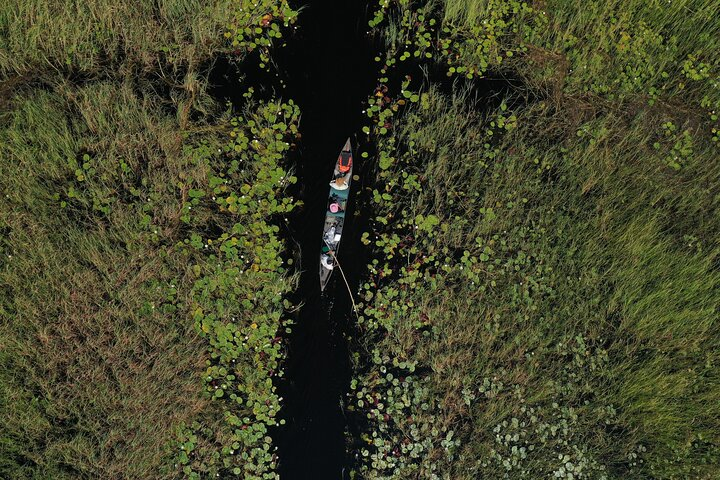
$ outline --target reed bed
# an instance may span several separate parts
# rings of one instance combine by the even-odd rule
[[[484,89],[483,79],[465,89],[440,87],[432,82],[398,88],[387,82],[370,101],[368,132],[378,145],[378,185],[372,196],[373,224],[363,238],[372,254],[361,294],[359,334],[353,348],[355,375],[346,401],[356,435],[349,440],[361,478],[715,478],[720,470],[719,379],[715,368],[720,342],[717,332],[719,233],[718,178],[716,5],[712,2],[576,4],[569,3],[475,2],[449,0],[445,2],[405,2],[385,8],[375,29],[386,38],[383,78],[402,68],[404,51],[418,48],[453,76],[511,75],[524,80],[484,109],[474,100],[475,88]],[[438,40],[427,45],[415,32],[424,29]]]

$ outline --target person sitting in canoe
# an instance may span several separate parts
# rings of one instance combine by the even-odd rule
[[[351,170],[352,166],[352,154],[349,152],[341,152],[338,158],[337,164],[339,172],[345,175]]]
[[[325,233],[324,237],[324,241],[329,245],[333,243],[336,232],[336,226],[334,225],[330,227],[330,229]]]
[[[333,270],[334,266],[332,257],[331,256],[327,254],[323,254],[322,256],[321,254],[321,265],[325,268],[329,270]]]
[[[337,190],[345,190],[349,188],[349,186],[345,181],[345,175],[341,173],[338,173],[335,177],[330,183],[331,187]]]
[[[328,210],[333,213],[343,212],[343,206],[344,202],[342,200],[336,193],[331,193],[329,199]]]
[[[338,172],[335,177],[330,183],[331,187],[335,188],[337,190],[344,190],[350,187],[345,181],[345,177],[350,171],[352,167],[352,154],[349,152],[341,152],[338,158],[337,164],[337,168]]]
[[[332,252],[329,247],[323,245],[321,257],[320,261],[322,266],[328,270],[332,270],[334,267],[334,262],[332,256]]]

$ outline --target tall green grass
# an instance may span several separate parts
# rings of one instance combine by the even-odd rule
[[[0,7],[0,78],[18,76],[36,77],[56,73],[75,78],[124,75],[137,76],[156,74],[171,84],[182,84],[185,75],[191,75],[221,53],[240,58],[254,50],[260,50],[263,65],[269,61],[268,47],[277,39],[282,37],[281,28],[295,22],[298,13],[291,9],[285,0],[214,0],[207,2],[188,0],[139,1],[130,3],[114,0],[96,0],[85,2],[62,0],[54,2],[34,1],[27,2],[11,0]]]
[[[136,97],[130,88],[103,83],[60,93],[37,91],[14,98],[14,111],[3,113],[0,140],[2,163],[0,214],[0,283],[3,292],[0,307],[1,380],[0,385],[0,471],[3,478],[169,478],[166,449],[175,438],[177,427],[207,407],[198,377],[206,349],[187,319],[167,306],[169,291],[189,289],[183,258],[170,255],[167,246],[183,236],[177,216],[183,201],[169,186],[183,175],[188,180],[202,176],[183,152],[176,121],[161,114],[155,101]],[[142,221],[146,214],[155,219],[153,228]]]
[[[496,111],[480,114],[469,90],[442,94],[431,84],[422,92],[386,92],[387,97],[411,98],[404,115],[394,114],[402,102],[371,102],[372,135],[378,144],[378,186],[373,196],[374,222],[363,238],[372,253],[361,295],[360,335],[354,345],[356,373],[346,402],[359,435],[350,441],[357,453],[354,474],[365,478],[715,478],[720,471],[719,400],[717,312],[720,306],[718,266],[720,222],[716,185],[720,175],[716,141],[717,67],[715,5],[709,2],[687,2],[665,8],[659,4],[622,3],[577,5],[564,2],[530,5],[523,2],[404,2],[399,15],[384,10],[387,26],[379,24],[389,44],[384,71],[395,68],[406,37],[417,47],[424,43],[411,27],[416,21],[433,30],[428,17],[439,19],[438,44],[427,49],[453,75],[511,74],[525,79],[525,86],[508,94]],[[392,117],[392,128],[380,128]]]
[[[0,335],[2,370],[0,374],[0,476],[11,478],[195,478],[218,475],[276,479],[277,459],[268,429],[277,426],[280,401],[272,381],[282,375],[283,346],[280,341],[284,295],[296,282],[279,256],[285,247],[271,218],[291,211],[295,204],[281,193],[294,179],[279,166],[297,130],[298,107],[291,103],[250,100],[237,119],[219,110],[182,128],[179,118],[162,109],[160,98],[138,94],[131,84],[96,82],[79,89],[61,82],[54,92],[36,90],[13,97],[13,111],[3,113],[0,128],[0,151],[3,161],[0,237]]]
[[[717,232],[720,227],[716,198],[705,191],[720,175],[715,148],[707,137],[696,137],[693,157],[678,171],[666,165],[664,152],[652,146],[661,118],[607,116],[576,122],[547,106],[537,105],[514,111],[517,118],[510,129],[497,129],[500,112],[485,120],[473,114],[464,95],[449,99],[431,89],[401,121],[392,141],[398,167],[382,173],[390,178],[418,175],[422,189],[401,195],[402,201],[380,202],[375,234],[380,236],[364,295],[363,342],[356,347],[368,354],[367,363],[359,362],[349,407],[370,419],[358,471],[370,478],[467,478],[571,478],[712,478],[718,471],[720,385],[714,366],[718,360],[717,310],[720,305]],[[418,216],[438,218],[436,226],[420,234],[405,229],[418,222]],[[394,199],[402,184],[385,191]]]
[[[562,91],[567,94],[579,96],[591,94],[615,100],[656,103],[691,112],[717,128],[717,114],[720,109],[720,85],[717,80],[720,70],[720,24],[715,20],[720,14],[720,5],[710,0],[655,1],[571,2],[560,0],[540,3],[448,0],[442,4],[443,22],[459,41],[459,49],[465,62],[487,64],[498,70],[519,73],[528,81],[531,87]],[[502,49],[521,53],[511,58],[503,58]],[[463,44],[477,46],[473,49],[464,48]]]
[[[137,65],[138,70],[156,70],[159,64],[166,63],[172,66],[191,66],[207,60],[224,45],[222,33],[235,7],[236,2],[221,0],[208,3],[191,0],[165,1],[161,2],[143,1],[130,3],[111,0],[99,0],[90,2],[63,1],[55,2],[8,2],[0,10],[0,75],[26,74],[49,69],[66,71],[72,69],[92,73],[98,72],[103,66],[118,65],[126,62]]]
[[[291,210],[294,202],[281,194],[292,179],[280,166],[291,137],[297,133],[297,105],[277,101],[257,102],[247,94],[243,112],[223,111],[208,93],[208,71],[219,54],[238,61],[258,49],[262,69],[269,60],[269,48],[298,14],[283,1],[176,1],[127,3],[101,0],[92,2],[10,2],[0,7],[0,248],[0,478],[191,478],[244,475],[248,478],[275,478],[276,455],[267,427],[276,426],[280,401],[272,381],[282,373],[283,346],[279,341],[284,294],[295,282],[279,256],[284,247],[271,217]]]

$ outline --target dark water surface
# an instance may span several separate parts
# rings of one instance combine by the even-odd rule
[[[346,465],[345,434],[346,422],[341,403],[344,393],[349,389],[350,371],[347,337],[355,322],[349,292],[337,267],[323,295],[320,291],[318,273],[323,224],[334,163],[346,139],[352,137],[354,156],[354,174],[361,178],[352,183],[345,226],[339,252],[339,260],[352,291],[356,293],[359,274],[367,263],[359,237],[369,212],[355,208],[368,180],[367,169],[359,155],[358,134],[368,117],[363,112],[365,102],[376,86],[377,70],[374,47],[366,35],[369,8],[364,0],[306,0],[292,2],[294,8],[302,8],[296,31],[284,34],[285,47],[273,49],[272,56],[274,65],[266,71],[246,67],[253,61],[238,65],[227,57],[216,59],[210,73],[211,94],[220,100],[230,101],[238,112],[244,103],[243,93],[252,85],[259,100],[274,97],[294,100],[301,109],[300,134],[297,150],[290,154],[290,161],[298,180],[296,191],[290,192],[305,205],[290,218],[289,231],[284,232],[289,244],[296,243],[300,251],[302,273],[298,289],[290,300],[303,306],[294,316],[293,332],[286,339],[289,345],[284,380],[277,385],[283,406],[280,414],[287,424],[272,432],[280,460],[280,474],[283,479],[341,479]]]
[[[302,114],[300,125],[301,138],[297,158],[297,175],[300,187],[299,197],[306,205],[291,223],[292,235],[301,248],[303,271],[296,300],[304,302],[290,336],[286,376],[287,382],[282,388],[285,429],[275,436],[279,446],[280,474],[283,479],[341,479],[346,461],[344,430],[346,425],[340,401],[349,384],[349,363],[347,341],[344,334],[354,321],[349,294],[337,267],[324,295],[320,294],[318,268],[322,229],[334,162],[347,137],[354,135],[362,129],[364,102],[375,87],[377,68],[373,59],[375,54],[367,38],[367,2],[354,0],[310,0],[301,12],[297,31],[286,47],[277,51],[276,62],[284,72],[287,88],[283,94],[299,103]],[[357,289],[357,279],[365,260],[359,240],[360,217],[356,208],[358,196],[363,187],[364,169],[357,152],[358,145],[353,137],[355,172],[362,178],[352,184],[346,224],[339,252],[339,261],[354,293]]]

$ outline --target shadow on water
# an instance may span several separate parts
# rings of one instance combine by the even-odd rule
[[[305,205],[291,223],[292,235],[301,249],[302,273],[296,300],[303,303],[290,336],[285,385],[281,385],[286,426],[276,437],[279,446],[280,474],[283,479],[341,479],[345,459],[345,420],[340,402],[349,382],[349,358],[345,333],[353,320],[352,307],[347,289],[337,268],[324,294],[320,292],[318,270],[321,236],[332,168],[346,137],[353,137],[355,172],[361,178],[352,185],[348,216],[339,253],[339,261],[354,293],[357,289],[357,279],[365,261],[359,239],[360,217],[354,207],[365,177],[354,134],[362,129],[364,102],[375,86],[376,70],[373,47],[366,38],[368,2],[353,0],[310,0],[301,12],[298,30],[285,48],[277,51],[276,62],[284,72],[287,87],[284,96],[298,102],[302,113],[300,125],[301,138],[296,168],[300,188],[299,197]]]

